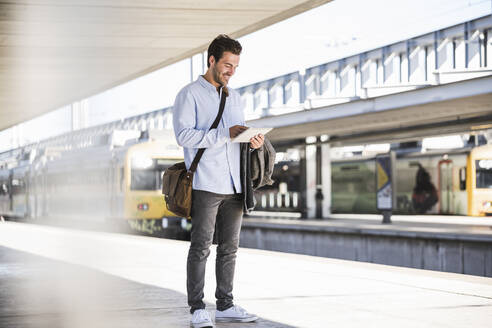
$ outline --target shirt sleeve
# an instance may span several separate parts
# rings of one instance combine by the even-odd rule
[[[188,148],[212,148],[219,147],[230,141],[229,128],[225,127],[219,127],[215,129],[211,129],[204,130],[196,129],[196,103],[192,94],[189,90],[183,89],[177,95],[173,109],[173,123],[174,131],[178,145]]]

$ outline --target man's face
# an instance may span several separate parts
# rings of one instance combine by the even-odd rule
[[[211,63],[210,67],[212,71],[214,81],[219,84],[223,86],[227,86],[230,78],[234,75],[235,71],[239,64],[239,58],[241,57],[230,52],[224,52],[222,56],[218,62],[215,62],[215,59],[212,55],[210,58]]]

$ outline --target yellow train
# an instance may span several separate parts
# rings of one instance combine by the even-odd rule
[[[467,158],[466,181],[465,183],[467,192],[467,214],[477,216],[492,215],[492,145],[488,145],[486,146],[478,147],[472,150]]]
[[[31,147],[0,154],[0,215],[9,218],[43,219],[97,223],[122,224],[127,225],[136,230],[152,234],[163,234],[168,236],[181,238],[188,234],[191,225],[186,220],[178,217],[167,210],[161,191],[162,173],[166,168],[183,159],[182,149],[177,146],[172,135],[166,134],[156,137],[134,137],[119,145],[115,140],[119,132],[129,132],[134,136],[140,135],[139,131],[114,131],[112,134],[99,139],[99,144],[87,146],[80,142],[76,145],[72,142],[49,147]]]

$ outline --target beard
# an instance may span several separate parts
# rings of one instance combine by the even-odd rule
[[[212,69],[212,73],[214,81],[222,86],[226,86],[228,82],[227,80],[223,79],[221,79],[221,74],[215,67],[213,68]]]

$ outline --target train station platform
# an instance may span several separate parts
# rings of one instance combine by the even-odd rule
[[[81,231],[63,228],[0,221],[0,327],[189,327],[189,317],[185,294],[187,242],[103,232]],[[492,279],[467,275],[414,269],[244,248],[239,249],[234,293],[236,303],[261,317],[257,322],[245,324],[217,324],[217,327],[449,327],[489,327],[492,320]],[[214,269],[215,247],[212,247],[207,274],[205,295],[209,310],[214,310]]]
[[[393,215],[391,218],[391,224],[382,224],[382,215],[370,214],[332,214],[326,218],[318,219],[302,219],[295,213],[280,213],[252,212],[246,221],[251,225],[254,223],[261,225],[275,224],[281,226],[302,229],[307,229],[314,228],[319,231],[321,229],[327,229],[333,231],[359,231],[367,233],[373,232],[382,235],[393,235],[397,234],[407,236],[425,236],[431,238],[461,239],[465,240],[488,241],[492,242],[492,217],[451,216],[439,215]]]
[[[392,224],[382,224],[382,215],[342,214],[332,214],[328,218],[306,220],[293,213],[276,213],[254,212],[244,220],[241,236],[241,246],[269,250],[375,263],[431,270],[470,274],[481,276],[492,277],[492,217],[483,217],[420,215],[392,215]]]

